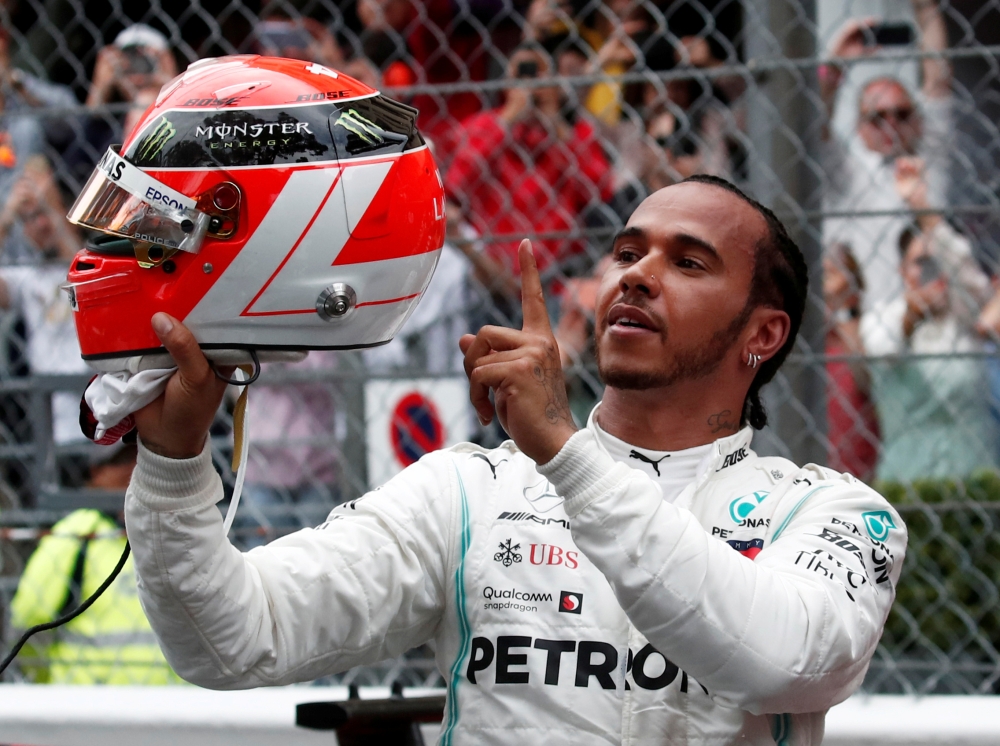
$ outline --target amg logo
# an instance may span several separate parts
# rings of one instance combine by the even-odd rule
[[[570,523],[568,519],[550,518],[546,518],[527,512],[503,512],[499,515],[497,520],[526,521],[534,522],[543,525],[557,524],[569,530],[570,528]]]
[[[745,459],[748,455],[747,446],[743,446],[738,450],[729,454],[725,457],[723,464],[720,468],[719,471],[736,464]]]

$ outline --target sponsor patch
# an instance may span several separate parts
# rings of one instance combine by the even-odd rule
[[[888,511],[870,511],[862,513],[862,517],[867,531],[870,537],[875,540],[881,542],[885,541],[888,537],[890,530],[896,528],[894,521],[891,515]]]
[[[763,550],[763,539],[758,538],[747,540],[728,540],[727,543],[739,553],[744,556],[753,559]]]
[[[559,605],[559,611],[563,613],[578,614],[582,614],[583,594],[575,592],[561,591]]]
[[[512,545],[512,539],[507,539],[506,542],[502,542],[498,545],[500,550],[494,556],[494,560],[501,563],[505,567],[509,567],[514,564],[522,562],[522,556],[518,551],[522,546],[518,543]]]
[[[750,494],[738,497],[730,503],[729,510],[730,516],[734,523],[739,524],[771,493],[764,491],[758,491]]]

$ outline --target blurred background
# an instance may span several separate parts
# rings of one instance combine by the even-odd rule
[[[135,446],[99,447],[84,439],[77,424],[80,396],[90,376],[81,360],[68,301],[58,288],[83,237],[64,218],[67,208],[110,143],[120,142],[163,83],[202,57],[256,52],[312,60],[344,72],[420,109],[419,126],[435,151],[448,195],[448,238],[430,290],[398,338],[386,347],[355,353],[313,353],[300,365],[268,365],[249,395],[250,463],[232,540],[246,549],[322,519],[334,504],[357,497],[429,451],[465,439],[492,446],[506,439],[499,427],[480,428],[469,408],[456,339],[486,323],[520,324],[516,243],[526,235],[534,240],[577,418],[582,423],[601,394],[591,344],[595,288],[612,238],[646,194],[696,173],[722,175],[777,211],[809,259],[811,298],[798,347],[765,393],[772,424],[754,439],[757,451],[849,471],[888,495],[909,525],[910,546],[894,609],[863,688],[870,693],[998,693],[1000,686],[1000,356],[1000,0],[683,0],[305,0],[243,3],[226,0],[1,0],[0,16],[0,652],[26,627],[49,620],[90,594],[114,566],[124,543],[120,510],[135,457]],[[105,597],[72,625],[34,642],[4,675],[6,682],[179,684],[162,659],[136,601],[130,566]],[[394,661],[332,677],[328,684],[435,686],[442,682],[427,651],[417,649]],[[217,469],[231,488],[232,397],[220,411],[212,436]]]

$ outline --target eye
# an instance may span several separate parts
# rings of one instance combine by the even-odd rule
[[[702,270],[706,268],[698,261],[689,257],[683,257],[677,261],[677,266],[686,269],[693,269]]]
[[[615,259],[620,263],[632,263],[638,259],[638,255],[630,249],[626,248],[622,248],[615,251]]]

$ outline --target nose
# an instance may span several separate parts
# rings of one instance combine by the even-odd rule
[[[651,255],[648,254],[629,266],[622,274],[619,281],[619,286],[623,296],[632,291],[642,294],[650,298],[656,297],[661,292],[661,285],[657,270],[656,263]]]

